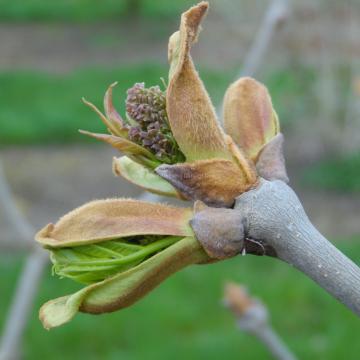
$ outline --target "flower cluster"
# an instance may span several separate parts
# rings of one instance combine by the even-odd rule
[[[142,146],[152,152],[161,161],[168,164],[183,162],[185,159],[176,142],[171,131],[166,111],[166,96],[161,90],[159,86],[154,86],[146,89],[144,83],[137,83],[127,91],[126,109],[130,124],[128,135],[128,139]]]

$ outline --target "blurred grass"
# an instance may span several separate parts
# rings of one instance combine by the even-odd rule
[[[85,136],[78,134],[77,129],[81,128],[100,132],[105,130],[98,116],[83,104],[81,100],[83,96],[98,106],[102,110],[102,100],[108,86],[115,81],[119,81],[119,85],[114,91],[114,101],[120,112],[124,114],[124,102],[126,95],[126,89],[132,86],[136,81],[145,81],[148,85],[160,83],[160,77],[166,75],[165,68],[149,65],[144,67],[124,68],[112,71],[100,70],[89,70],[79,71],[66,75],[55,75],[33,72],[23,72],[19,71],[0,74],[0,82],[6,91],[1,94],[0,101],[0,144],[63,143],[86,140]]]
[[[88,138],[77,133],[77,129],[81,128],[95,131],[104,131],[104,127],[96,114],[89,110],[80,100],[84,96],[102,109],[102,99],[107,88],[113,81],[119,81],[118,85],[114,92],[114,101],[120,112],[124,115],[124,103],[127,89],[135,83],[144,81],[148,85],[161,84],[160,77],[167,78],[167,66],[146,64],[144,65],[123,67],[119,69],[91,69],[78,71],[65,75],[59,75],[36,72],[17,71],[0,73],[0,83],[3,90],[0,95],[0,145],[23,144],[63,143],[84,141]],[[264,81],[270,89],[274,103],[283,125],[287,123],[296,116],[301,116],[311,108],[311,83],[312,71],[307,69],[296,71],[289,71],[285,69],[267,75]],[[215,104],[220,102],[228,84],[233,80],[236,70],[218,71],[201,69],[200,73]],[[304,97],[309,97],[308,101],[299,101],[300,94]]]
[[[101,316],[79,315],[68,325],[48,332],[43,329],[37,317],[37,309],[45,301],[74,291],[78,286],[68,280],[50,277],[50,266],[44,277],[25,337],[24,359],[39,359],[39,354],[46,359],[165,359],[251,359],[266,359],[271,358],[264,348],[253,338],[237,330],[232,317],[221,305],[222,287],[226,279],[246,284],[254,295],[263,300],[267,305],[271,314],[272,324],[300,359],[358,359],[360,348],[358,337],[360,327],[358,318],[303,275],[282,262],[267,258],[246,256],[211,265],[190,267],[169,279],[147,297],[132,307],[116,313]],[[0,272],[7,275],[0,277],[1,296],[0,301],[0,324],[2,324],[11,299],[12,291],[23,261],[22,257],[9,257],[3,254],[0,257]],[[360,237],[337,243],[340,248],[356,262],[360,264]]]
[[[311,166],[306,171],[303,177],[303,181],[306,185],[327,190],[347,192],[360,192],[360,153],[356,153],[339,159],[328,159]]]
[[[127,4],[135,0],[64,0],[58,1],[36,0],[0,0],[0,20],[9,21],[72,21],[81,22],[113,20],[126,16],[132,16],[128,12]],[[167,17],[176,16],[190,6],[194,4],[194,0],[178,0],[174,1],[162,0],[140,0],[139,15],[145,17]]]

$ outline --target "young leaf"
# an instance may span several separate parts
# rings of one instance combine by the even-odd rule
[[[193,233],[188,223],[193,213],[192,209],[184,208],[179,208],[166,205],[135,200],[121,199],[110,199],[106,200],[99,200],[88,203],[72,211],[61,218],[55,225],[50,224],[40,230],[36,236],[36,240],[44,246],[53,248],[70,247],[88,244],[99,243],[109,240],[117,239],[130,236],[147,235],[182,236],[192,236]]]
[[[104,99],[104,107],[106,116],[113,130],[114,135],[116,135],[122,137],[127,137],[128,133],[128,129],[125,122],[121,117],[119,113],[118,113],[113,105],[112,96],[112,92],[113,88],[117,85],[117,81],[116,83],[111,84],[105,94]]]
[[[48,302],[43,305],[40,310],[40,318],[46,330],[63,324],[70,321],[76,314],[79,311],[96,314],[107,312],[111,312],[131,305],[140,299],[172,274],[189,265],[197,263],[204,263],[210,260],[197,240],[192,237],[186,237],[134,267],[126,271],[115,275],[103,281],[88,286],[74,294],[62,297]]]
[[[110,119],[105,116],[95,105],[83,98],[82,100],[85,105],[86,105],[98,114],[98,115],[110,133],[114,135],[118,135],[122,136],[124,128],[123,130],[122,126],[117,122],[114,122],[113,119]]]
[[[226,131],[235,141],[246,154],[250,158],[256,162],[259,153],[262,147],[272,139],[279,131],[279,122],[272,105],[271,98],[265,86],[253,79],[248,77],[244,77],[231,84],[227,90],[224,99],[224,125]]]
[[[213,158],[222,158],[229,159],[231,157],[227,151],[223,133],[217,122],[216,114],[214,108],[190,56],[190,48],[197,38],[201,21],[205,15],[208,7],[208,2],[200,2],[199,4],[191,8],[186,12],[182,14],[180,28],[180,30],[172,35],[169,40],[169,61],[170,65],[169,78],[169,84],[167,90],[167,111],[172,132],[181,150],[185,155],[188,162]]]
[[[66,248],[56,248],[51,250],[51,259],[53,263],[53,270],[58,276],[70,278],[81,283],[89,284],[101,281],[113,275],[124,271],[135,266],[149,257],[180,240],[182,238],[173,236],[165,237],[153,236],[151,241],[145,245],[136,244],[136,238],[126,238],[119,240],[111,240],[96,244],[85,245]]]
[[[80,133],[84,134],[105,142],[109,144],[118,150],[125,154],[130,155],[135,157],[138,156],[142,156],[150,160],[155,163],[160,164],[161,162],[155,158],[155,156],[149,151],[143,147],[135,143],[124,138],[112,135],[104,134],[92,133],[84,130],[80,130]]]
[[[210,160],[201,160],[191,163],[185,163],[173,165],[162,165],[156,168],[156,173],[168,181],[183,194],[186,198],[193,200],[201,200],[210,206],[219,207],[229,207],[233,205],[236,197],[253,186],[256,180],[256,176],[249,178],[248,174],[233,161],[222,159],[212,159]]]
[[[167,181],[146,167],[131,160],[129,157],[123,156],[122,158],[113,158],[113,171],[115,175],[123,177],[130,182],[148,191],[161,195],[182,198],[178,191]]]

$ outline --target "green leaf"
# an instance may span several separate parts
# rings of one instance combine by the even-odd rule
[[[209,261],[208,257],[197,240],[193,237],[185,237],[172,245],[152,256],[138,265],[124,272],[119,273],[98,283],[90,285],[73,294],[52,300],[44,304],[40,310],[40,318],[45,328],[48,329],[58,326],[70,321],[74,317],[78,311],[97,314],[101,313],[114,311],[131,305],[144,296],[165,279],[172,274],[191,264],[202,263]]]
[[[132,238],[106,241],[98,244],[85,245],[65,248],[52,249],[51,255],[51,259],[53,263],[53,272],[62,277],[67,277],[81,283],[89,284],[101,281],[115,274],[129,269],[137,265],[150,256],[178,241],[181,237],[171,236],[164,237],[154,236],[142,238]]]

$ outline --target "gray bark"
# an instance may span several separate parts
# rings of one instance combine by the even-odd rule
[[[18,209],[15,202],[14,197],[8,184],[2,166],[0,158],[0,203],[4,213],[8,222],[18,234],[20,239],[17,243],[23,247],[33,248],[32,252],[28,255],[26,262],[19,279],[11,305],[4,324],[3,331],[0,341],[0,360],[11,360],[20,358],[19,350],[20,352],[22,338],[35,298],[40,283],[43,270],[48,261],[48,256],[46,251],[37,246],[32,241],[35,231]]]
[[[249,239],[253,248],[250,252],[260,253],[263,251],[265,255],[275,256],[300,270],[358,315],[360,315],[360,268],[350,260],[317,231],[308,218],[299,200],[293,190],[283,182],[261,180],[260,186],[239,196],[236,202],[235,209],[242,215],[245,233],[245,239]],[[256,241],[251,243],[251,239]]]
[[[21,358],[21,344],[23,335],[34,304],[35,299],[41,280],[44,268],[48,262],[48,256],[47,252],[40,248],[35,248],[31,254],[27,257],[25,265],[19,278],[15,292],[6,320],[2,337],[0,341],[0,360],[15,360]]]

